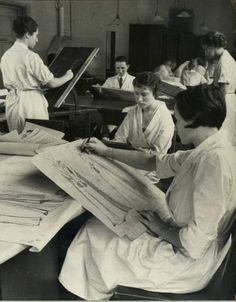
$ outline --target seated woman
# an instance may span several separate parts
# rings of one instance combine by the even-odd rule
[[[204,76],[205,70],[204,66],[198,63],[198,58],[194,59],[192,59],[184,69],[181,75],[180,82],[187,87],[200,85],[203,84],[207,83],[207,81],[205,77]]]
[[[232,242],[225,233],[227,225],[236,206],[236,160],[234,150],[220,129],[226,115],[226,107],[224,97],[220,89],[212,86],[203,85],[191,88],[180,93],[176,97],[175,115],[177,131],[183,144],[194,143],[194,150],[181,151],[171,154],[162,154],[154,155],[136,151],[121,150],[108,148],[98,140],[94,138],[87,144],[87,148],[102,156],[106,156],[122,162],[134,167],[151,171],[155,168],[160,178],[175,177],[166,195],[166,201],[172,213],[172,218],[167,221],[160,220],[158,213],[148,212],[141,213],[140,220],[149,230],[131,242],[128,238],[120,238],[111,231],[101,222],[95,218],[90,219],[79,232],[69,248],[60,276],[60,281],[68,290],[85,299],[92,300],[103,300],[111,298],[113,290],[118,284],[145,289],[150,291],[184,293],[200,290],[205,287],[222,262]]]
[[[129,143],[136,149],[140,149],[148,152],[152,151],[157,152],[166,153],[171,145],[174,129],[174,124],[171,115],[164,102],[155,99],[158,91],[159,79],[151,72],[144,72],[137,75],[133,82],[135,98],[137,105],[130,107],[130,108],[126,116],[115,135],[114,141]]]
[[[164,60],[163,63],[154,69],[154,73],[162,80],[177,82],[179,81],[179,79],[175,77],[173,70],[176,68],[176,60],[172,58],[168,58]]]

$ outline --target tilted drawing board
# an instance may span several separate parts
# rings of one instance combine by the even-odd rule
[[[124,89],[109,88],[97,85],[92,85],[92,86],[90,89],[91,92],[95,97],[100,98],[98,97],[103,98],[115,100],[120,100],[130,102],[134,104],[135,104],[135,96],[133,91],[123,90]]]
[[[183,85],[179,82],[174,82],[163,80],[162,80],[159,87],[158,88],[159,91],[164,94],[171,97],[175,97],[179,92],[186,90],[186,86]]]
[[[71,80],[66,83],[58,88],[50,89],[46,92],[45,97],[47,98],[50,108],[54,107],[58,108],[64,103],[66,98],[69,94],[82,75],[90,64],[98,52],[100,48],[74,47],[64,47],[61,51],[55,58],[52,62],[49,67],[50,71],[54,74],[55,77],[60,77],[64,75],[68,69],[72,69],[74,76]]]
[[[35,166],[81,205],[93,214],[99,219],[109,228],[119,236],[126,236],[132,240],[136,238],[146,231],[146,227],[138,220],[139,210],[150,210],[157,211],[162,219],[165,221],[171,218],[172,216],[165,198],[165,194],[135,169],[111,159],[99,156],[91,153],[81,152],[80,148],[84,141],[79,140],[74,142],[48,148],[36,156],[32,157],[32,161]]]

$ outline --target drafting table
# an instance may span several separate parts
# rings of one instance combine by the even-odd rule
[[[57,237],[55,235],[63,225],[63,222],[59,225],[53,221],[52,225],[52,229],[50,233],[49,243],[39,253],[28,251],[29,246],[22,244],[0,241],[0,289],[0,300],[55,300],[59,299],[58,280],[57,282],[58,272],[58,252]],[[65,224],[70,220],[84,212],[84,210],[80,204],[75,203],[75,208],[69,220],[64,220]],[[0,160],[12,160],[16,159],[25,163],[28,159],[30,162],[30,157],[18,157],[0,156]],[[0,183],[3,183],[7,177],[2,169],[0,169]],[[32,165],[32,172],[39,171]],[[42,184],[38,184],[40,190],[43,190]],[[3,161],[0,161],[0,165],[3,166]]]
[[[126,114],[126,113],[121,111],[127,107],[135,105],[136,104],[129,101],[115,100],[104,98],[99,98],[97,99],[89,96],[83,95],[78,95],[77,98],[77,103],[76,107],[79,109],[95,109],[102,114],[103,124],[110,124],[117,125],[119,126],[123,120]],[[173,98],[163,96],[159,98],[166,103],[168,109],[170,110],[171,114],[173,114],[174,102]],[[70,107],[74,106],[74,104],[68,102],[63,105]]]

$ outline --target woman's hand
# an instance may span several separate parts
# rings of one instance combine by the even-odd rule
[[[161,231],[166,227],[167,227],[166,225],[159,216],[156,212],[148,211],[142,211],[138,213],[140,213],[140,216],[138,216],[139,221],[145,225],[148,229],[149,233],[156,235],[160,235]]]
[[[89,142],[84,144],[83,147],[85,150],[92,151],[99,155],[104,156],[108,155],[108,147],[99,140],[96,138],[91,138]]]
[[[65,75],[67,79],[67,81],[71,80],[72,79],[74,75],[72,70],[71,69],[67,70],[67,72],[65,74]]]

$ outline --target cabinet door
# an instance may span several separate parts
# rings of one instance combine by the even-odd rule
[[[148,31],[149,33],[149,25],[139,25],[133,24],[131,25],[130,26],[129,47],[129,53],[130,71],[137,72],[141,72],[147,70],[147,66],[148,64],[147,60],[149,51],[149,36]]]
[[[146,70],[152,71],[162,63],[162,59],[163,55],[162,56],[163,48],[163,39],[164,33],[163,29],[157,26],[151,26],[148,34],[149,36],[148,43],[146,47],[148,48],[147,61],[147,68]]]
[[[202,36],[198,35],[197,37],[196,35],[196,56],[205,57],[204,48],[203,50],[202,43]]]
[[[178,58],[178,63],[182,64],[181,63],[196,57],[200,55],[200,54],[197,53],[197,49],[196,45],[197,45],[196,37],[194,34],[190,33],[182,33],[179,35],[179,39]]]
[[[172,58],[176,59],[177,58],[178,48],[178,42],[179,44],[178,37],[178,33],[172,30],[166,30],[164,35],[163,38],[163,42],[162,57],[162,61],[163,61],[168,58]]]

